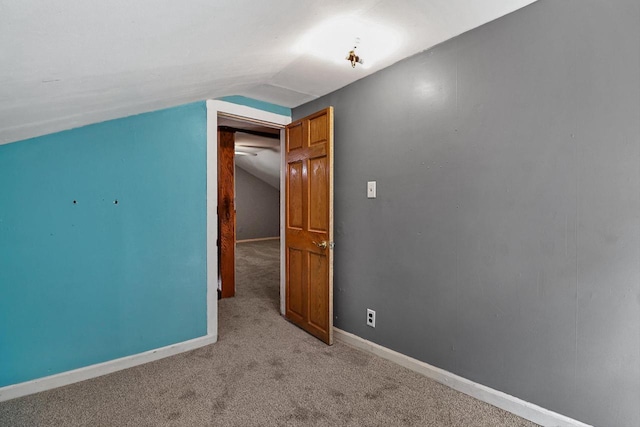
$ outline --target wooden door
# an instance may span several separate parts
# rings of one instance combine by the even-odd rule
[[[286,129],[286,182],[285,195],[286,207],[285,222],[286,268],[286,318],[331,346],[333,339],[333,136],[333,107],[323,110],[288,125]]]
[[[221,297],[226,298],[235,296],[235,265],[236,217],[234,187],[234,164],[235,132],[220,127],[218,134],[218,272],[221,285]]]

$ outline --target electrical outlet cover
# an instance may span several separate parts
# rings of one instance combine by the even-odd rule
[[[374,310],[368,309],[367,310],[367,318],[366,322],[367,326],[369,326],[375,328],[375,323],[376,313]]]

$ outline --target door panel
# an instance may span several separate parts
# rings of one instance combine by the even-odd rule
[[[332,344],[333,336],[333,144],[333,110],[331,107],[294,122],[286,128],[286,156],[287,168],[285,188],[286,212],[285,222],[286,268],[286,318],[328,344]]]
[[[328,309],[327,304],[328,293],[326,281],[322,279],[328,275],[326,257],[322,254],[309,253],[309,280],[310,284],[309,289],[310,292],[309,299],[313,304],[309,307],[309,323],[320,330],[325,330],[327,327],[327,320],[326,313]]]
[[[327,138],[327,134],[328,130],[327,125],[327,115],[322,115],[309,120],[310,134],[310,144],[313,145],[325,142]]]
[[[309,206],[308,210],[309,214],[309,230],[324,233],[328,232],[328,216],[327,214],[329,202],[328,197],[328,189],[326,183],[327,170],[326,166],[327,160],[326,156],[321,158],[309,159],[309,168],[310,170],[308,178],[309,184]]]
[[[287,181],[287,185],[289,188],[287,192],[287,223],[290,228],[303,229],[303,175],[302,171],[303,167],[302,162],[296,162],[288,165]]]
[[[290,126],[287,130],[287,152],[302,148],[303,142],[303,124],[300,122],[294,126]]]
[[[303,259],[304,255],[303,251],[292,248],[288,248],[288,272],[287,276],[289,280],[287,284],[287,294],[288,308],[291,315],[295,316],[298,320],[304,318],[303,295],[304,272]]]

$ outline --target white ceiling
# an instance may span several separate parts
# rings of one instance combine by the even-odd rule
[[[230,95],[242,95],[290,107],[294,107],[337,89],[402,59],[533,2],[529,0],[343,0],[306,1],[296,0],[134,0],[1,0],[0,5],[0,144],[87,124],[196,101]],[[307,31],[329,19],[345,15],[384,26],[400,36],[396,52],[367,69],[321,60],[293,49]],[[354,41],[345,39],[345,56]]]
[[[255,154],[249,156],[235,155],[235,165],[241,168],[277,189],[280,190],[280,164],[281,160],[280,139],[273,139],[237,132],[235,135],[235,146],[237,150]]]
[[[235,165],[243,169],[247,172],[263,181],[280,191],[280,161],[281,159],[279,147],[274,149],[266,149],[254,150],[257,156],[235,156]]]

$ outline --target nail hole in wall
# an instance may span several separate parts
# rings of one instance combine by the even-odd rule
[[[114,204],[118,205],[116,204],[118,204],[118,200],[116,200],[118,199],[114,200]]]

